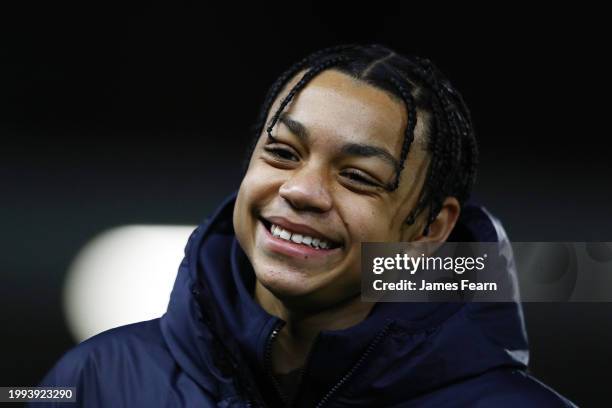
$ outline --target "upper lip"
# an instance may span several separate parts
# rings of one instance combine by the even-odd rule
[[[306,225],[297,223],[290,221],[285,218],[278,216],[272,216],[268,217],[261,217],[265,220],[282,228],[305,235],[312,236],[310,237],[322,239],[331,243],[340,244],[338,240],[335,240],[323,233]]]

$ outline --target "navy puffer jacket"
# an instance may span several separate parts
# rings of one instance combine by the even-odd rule
[[[252,299],[255,277],[251,266],[235,237],[232,222],[234,194],[205,222],[194,231],[189,240],[180,266],[167,311],[161,318],[112,329],[87,340],[65,354],[43,380],[42,385],[76,386],[78,407],[274,407],[283,405],[270,374],[270,349],[275,333],[284,322],[266,312]],[[521,306],[517,303],[377,303],[365,321],[347,329],[320,333],[307,359],[295,407],[558,407],[573,406],[570,402],[526,373],[529,355]],[[505,234],[500,224],[483,209],[466,205],[451,240],[499,242],[500,264],[512,275],[514,267]],[[33,407],[45,406],[37,402]]]

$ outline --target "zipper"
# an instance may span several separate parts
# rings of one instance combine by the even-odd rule
[[[282,388],[273,374],[272,367],[272,346],[274,341],[278,335],[284,324],[282,321],[276,324],[267,341],[265,350],[264,359],[264,363],[267,374],[273,385],[277,395],[283,403],[283,405],[288,406],[289,402],[289,397],[283,392]]]
[[[393,322],[388,322],[385,326],[369,344],[366,350],[352,368],[335,384],[319,402],[316,406],[316,408],[321,408],[329,403],[330,399],[337,393],[340,388],[348,382],[351,378],[361,367],[367,359],[381,342],[383,340],[393,324]]]
[[[266,353],[266,364],[268,368],[267,370],[270,376],[276,390],[281,399],[287,408],[293,407],[300,393],[302,386],[302,381],[308,369],[312,354],[319,337],[317,336],[314,341],[303,365],[299,372],[300,372],[297,384],[297,389],[293,394],[292,398],[284,393],[276,378],[273,376],[271,368],[271,353],[273,340],[277,337],[280,330],[284,325],[284,323],[280,323],[275,328],[271,334],[267,344]]]
[[[290,408],[294,406],[295,402],[298,398],[302,390],[303,386],[302,382],[309,370],[311,358],[320,337],[318,335],[313,342],[307,355],[304,363],[302,366],[297,384],[297,389],[294,393],[293,397],[289,405]]]

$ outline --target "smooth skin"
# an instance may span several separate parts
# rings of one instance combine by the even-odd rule
[[[415,140],[407,157],[398,188],[394,192],[387,189],[396,176],[393,159],[399,161],[407,120],[407,114],[403,102],[391,94],[335,70],[327,70],[318,75],[293,99],[272,131],[272,138],[262,131],[239,191],[233,215],[233,222],[237,238],[253,266],[256,276],[255,300],[269,313],[287,321],[272,348],[272,362],[274,373],[286,373],[303,365],[315,337],[321,330],[340,330],[354,325],[365,319],[375,303],[361,302],[360,243],[406,241],[445,242],[460,214],[460,205],[454,197],[447,197],[427,236],[422,234],[426,219],[423,211],[412,226],[404,222],[415,206],[425,179],[429,156],[425,149],[426,118],[424,112],[418,112]],[[272,245],[261,220],[275,217],[309,227],[340,246],[336,249],[322,252],[320,256],[294,256],[278,250]],[[298,74],[282,91],[269,112],[268,123],[284,97],[302,75]]]

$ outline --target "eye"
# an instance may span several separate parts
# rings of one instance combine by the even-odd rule
[[[354,184],[359,184],[370,187],[382,187],[380,183],[375,180],[371,177],[362,172],[354,170],[346,170],[340,174]]]
[[[264,146],[264,150],[270,155],[279,160],[284,161],[298,161],[299,158],[291,149],[286,147],[282,147],[277,144],[272,145],[268,145]]]

